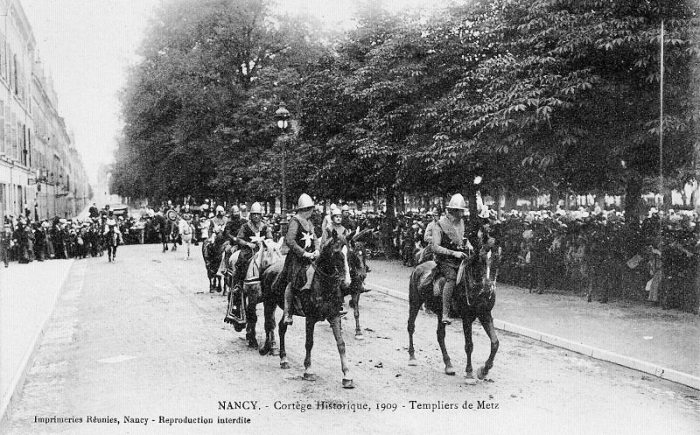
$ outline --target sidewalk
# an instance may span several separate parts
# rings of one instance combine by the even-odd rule
[[[661,308],[622,302],[611,302],[607,304],[596,302],[587,303],[585,298],[566,294],[545,293],[541,295],[531,294],[525,289],[499,283],[497,287],[497,301],[493,312],[496,328],[529,337],[553,345],[632,368],[676,382],[700,389],[700,316]],[[373,270],[365,280],[369,288],[407,300],[409,275],[413,269],[403,266],[397,261],[370,260],[370,264]]]
[[[4,419],[6,411],[22,385],[26,369],[31,366],[31,358],[44,332],[44,328],[53,313],[59,292],[68,275],[73,260],[48,260],[43,262],[34,262],[27,264],[10,263],[8,268],[0,267],[0,422]]]

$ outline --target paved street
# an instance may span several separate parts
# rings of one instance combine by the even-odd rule
[[[344,334],[355,390],[343,390],[337,349],[329,327],[317,324],[312,358],[318,381],[302,381],[304,349],[303,319],[297,317],[287,336],[291,370],[280,370],[278,356],[262,357],[245,346],[244,334],[223,323],[225,298],[208,292],[201,252],[195,250],[192,261],[183,261],[183,251],[161,253],[158,244],[121,247],[116,263],[109,264],[106,257],[75,261],[27,376],[22,393],[0,433],[15,435],[53,433],[71,434],[122,433],[309,433],[309,424],[315,432],[352,433],[418,433],[468,427],[470,432],[548,433],[695,434],[700,421],[700,395],[697,390],[505,332],[498,333],[501,343],[494,368],[486,380],[469,386],[461,374],[466,361],[459,322],[448,327],[447,345],[459,374],[446,377],[435,340],[435,316],[420,313],[415,337],[419,366],[407,366],[406,302],[375,291],[363,295],[361,320],[366,340],[355,341],[351,315],[344,322]],[[474,363],[479,366],[488,354],[488,339],[475,327]],[[396,277],[384,282],[382,265],[374,261],[369,281],[399,289],[405,284]],[[320,400],[351,409],[317,410]],[[501,292],[497,304],[509,305],[507,292]],[[263,337],[259,320],[258,339]],[[455,403],[460,409],[447,409]]]

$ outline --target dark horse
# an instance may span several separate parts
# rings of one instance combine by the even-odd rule
[[[202,246],[202,252],[209,282],[209,288],[210,292],[221,292],[221,276],[217,274],[222,257],[224,248],[224,238],[222,234],[219,234],[214,237],[205,240]]]
[[[466,375],[468,379],[473,379],[471,356],[473,350],[472,331],[472,323],[478,318],[491,342],[490,354],[484,365],[477,370],[477,377],[482,380],[492,367],[495,355],[499,346],[491,311],[495,304],[495,285],[497,274],[496,263],[501,252],[490,243],[480,248],[478,253],[462,261],[457,278],[457,285],[454,292],[453,304],[462,319],[465,341],[465,349],[467,356]],[[418,265],[411,274],[409,288],[409,317],[408,322],[409,344],[409,365],[417,365],[414,351],[413,338],[416,317],[423,303],[437,315],[437,339],[442,352],[446,374],[454,376],[455,372],[445,346],[445,326],[442,322],[442,302],[441,295],[435,297],[433,287],[433,279],[437,266],[433,260]]]
[[[353,311],[356,327],[355,334],[355,340],[363,340],[364,338],[360,324],[359,317],[360,317],[359,306],[360,295],[365,292],[364,283],[367,273],[366,259],[367,251],[365,244],[362,242],[355,242],[351,244],[352,248],[348,252],[348,261],[350,269],[350,275],[351,281],[349,286],[344,289],[344,296],[351,295],[350,306]]]
[[[118,235],[113,225],[108,225],[108,229],[104,236],[105,244],[107,248],[108,257],[108,261],[111,262],[115,260],[117,248],[119,243]]]
[[[338,309],[340,302],[340,290],[342,285],[349,286],[351,281],[347,255],[348,249],[346,239],[334,232],[332,237],[321,249],[320,256],[311,267],[316,268],[310,289],[296,292],[292,309],[293,315],[306,317],[306,356],[304,361],[305,371],[304,380],[316,380],[316,376],[311,369],[311,351],[313,347],[314,328],[317,322],[327,319],[332,329],[340,356],[343,375],[342,384],[344,388],[354,388],[353,380],[349,376],[349,368],[346,361],[345,344],[342,336],[341,321]],[[266,340],[259,354],[264,355],[273,352],[274,343],[275,313],[276,307],[284,307],[284,289],[273,285],[277,277],[282,272],[283,262],[276,262],[263,272],[261,282],[262,298],[264,305]],[[281,319],[279,323],[280,351],[280,366],[284,369],[290,368],[285,349],[285,336],[288,326]]]

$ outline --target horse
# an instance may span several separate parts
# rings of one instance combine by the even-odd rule
[[[467,355],[466,378],[474,380],[471,356],[473,350],[472,333],[472,323],[478,318],[491,342],[490,354],[484,365],[477,370],[477,377],[483,380],[492,367],[499,344],[494,325],[492,313],[496,298],[495,290],[498,268],[495,263],[500,259],[500,248],[495,248],[493,243],[489,242],[480,248],[478,253],[462,261],[457,276],[457,285],[454,292],[453,306],[456,306],[462,321],[465,340],[465,350]],[[418,265],[411,274],[409,286],[409,314],[408,323],[409,345],[409,366],[417,365],[414,349],[413,336],[415,329],[415,320],[422,304],[437,314],[437,339],[442,352],[446,375],[454,375],[455,372],[445,346],[445,326],[442,322],[442,317],[448,313],[442,313],[442,295],[434,295],[433,279],[437,266],[437,262],[429,261]],[[440,278],[438,284],[441,288],[444,284],[444,278]]]
[[[363,340],[364,338],[359,319],[360,315],[359,306],[360,295],[365,292],[364,283],[367,273],[366,259],[368,250],[363,242],[354,242],[353,238],[354,243],[350,243],[351,249],[348,250],[348,262],[350,270],[350,286],[343,288],[343,296],[351,295],[351,299],[349,305],[353,310],[356,327],[355,334],[355,340]]]
[[[108,255],[108,262],[112,262],[115,260],[117,248],[119,243],[118,233],[115,231],[115,227],[113,225],[109,225],[104,237]]]
[[[202,246],[202,252],[209,282],[210,293],[215,291],[220,292],[221,290],[221,276],[217,274],[221,260],[224,247],[224,238],[222,234],[218,234],[205,240]]]
[[[280,246],[272,240],[260,240],[257,248],[248,264],[242,287],[229,282],[229,286],[235,285],[229,293],[228,305],[224,322],[233,324],[235,331],[240,332],[245,326],[246,330],[246,339],[250,348],[258,348],[255,328],[257,321],[257,315],[256,308],[258,303],[262,302],[260,278],[262,274],[270,265],[283,260],[280,250]],[[241,251],[237,251],[232,254],[227,266],[227,278],[230,282],[236,274],[235,265]]]
[[[337,309],[341,302],[339,292],[341,285],[350,286],[351,282],[348,260],[348,248],[346,239],[333,231],[332,237],[321,247],[320,257],[311,265],[315,270],[310,289],[299,292],[295,295],[291,310],[294,315],[306,317],[305,339],[306,356],[304,362],[305,370],[303,379],[312,381],[318,379],[311,369],[311,354],[315,325],[318,321],[327,320],[333,332],[340,357],[343,375],[342,384],[343,388],[354,388],[354,382],[349,376],[349,369],[346,358],[344,341],[342,335],[340,314]],[[266,340],[259,352],[262,356],[273,352],[274,342],[275,308],[284,306],[284,288],[272,285],[283,269],[283,262],[279,261],[264,270],[261,281],[262,298],[264,305]],[[285,370],[290,368],[286,353],[285,340],[288,325],[281,319],[279,323],[280,355],[280,367]],[[296,278],[291,281],[295,285]]]

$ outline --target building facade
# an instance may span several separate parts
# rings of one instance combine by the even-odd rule
[[[36,49],[36,42],[31,27],[19,0],[0,0],[0,90],[0,216],[16,216],[23,214],[35,219],[46,219],[54,216],[69,217],[77,215],[89,202],[90,187],[82,161],[63,119],[57,111],[58,101],[51,79],[46,76]]]

